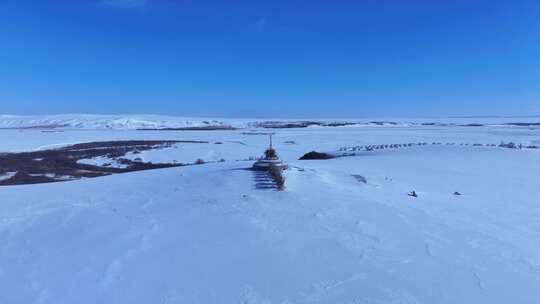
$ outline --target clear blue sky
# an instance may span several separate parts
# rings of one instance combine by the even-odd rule
[[[263,116],[304,117],[423,116],[470,115],[525,115],[540,114],[540,1],[453,1],[375,0],[371,1],[283,0],[262,1],[148,0],[108,0],[48,1],[4,0],[0,6],[0,113],[21,114],[78,113],[147,113],[181,115],[247,117]]]

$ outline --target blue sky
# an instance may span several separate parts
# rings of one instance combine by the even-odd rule
[[[0,9],[0,113],[21,114],[82,113],[144,113],[203,116],[254,117],[275,116],[290,117],[440,116],[469,115],[540,115],[540,1],[383,1],[319,1],[275,0],[271,1],[137,0],[112,0],[44,1],[4,0]]]

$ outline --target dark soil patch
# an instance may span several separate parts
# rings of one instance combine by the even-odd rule
[[[371,121],[370,124],[374,124],[380,126],[386,125],[387,124],[391,125],[395,125],[399,124],[397,122],[389,121]]]
[[[540,123],[538,122],[533,123],[525,122],[516,122],[514,123],[506,123],[506,125],[517,126],[527,127],[536,126],[540,126]]]
[[[236,130],[238,129],[230,126],[202,126],[200,127],[193,127],[171,128],[143,128],[137,130],[152,131],[221,131]]]
[[[301,121],[299,122],[264,122],[259,124],[259,127],[266,128],[278,129],[295,128],[304,128],[315,125],[320,125],[322,124],[318,122],[308,121]]]
[[[351,125],[355,125],[358,123],[344,122],[329,122],[327,123],[315,121],[289,121],[285,122],[279,121],[267,121],[263,122],[256,123],[257,128],[258,127],[270,129],[275,129],[298,128],[306,128],[312,126],[338,127]]]
[[[157,164],[132,161],[128,159],[120,158],[131,152],[136,152],[167,147],[177,143],[208,143],[200,141],[116,141],[81,143],[57,149],[18,153],[8,153],[0,154],[0,175],[9,172],[17,172],[14,176],[8,179],[0,180],[0,185],[17,185],[56,182],[84,178],[90,178],[108,175],[112,174],[180,166],[185,164],[162,163]],[[79,160],[94,158],[95,157],[106,157],[123,165],[123,168],[107,166],[100,166],[78,163]]]
[[[332,127],[349,126],[353,125],[357,125],[359,123],[347,122],[329,122],[331,123],[326,123],[320,124],[323,126]]]
[[[359,182],[362,183],[367,184],[367,180],[364,176],[355,174],[351,175]]]
[[[480,127],[484,126],[484,124],[476,123],[468,123],[470,124],[465,124],[460,126],[469,127]]]
[[[334,158],[334,156],[326,153],[316,152],[317,151],[312,151],[308,153],[307,153],[300,158],[300,160],[323,160],[330,159]]]

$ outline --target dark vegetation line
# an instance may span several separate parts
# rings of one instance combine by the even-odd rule
[[[162,168],[184,166],[188,164],[170,163],[164,163],[156,164],[147,162],[133,161],[122,157],[131,152],[135,154],[148,150],[164,148],[180,143],[200,144],[206,141],[153,141],[136,140],[132,141],[113,141],[82,143],[55,149],[17,153],[8,153],[0,154],[0,177],[12,172],[16,172],[14,176],[0,180],[0,185],[18,185],[56,182],[86,178],[90,178],[114,174]],[[101,166],[79,163],[80,160],[94,158],[96,157],[106,157],[119,163],[123,167]]]
[[[307,153],[298,159],[301,160],[319,160],[330,159],[339,157],[356,156],[358,152],[370,152],[378,150],[392,150],[402,148],[420,146],[429,146],[427,145],[439,146],[446,145],[444,146],[481,147],[502,148],[519,150],[526,149],[540,149],[540,146],[534,145],[529,145],[517,144],[513,142],[502,142],[498,144],[486,144],[476,143],[472,144],[466,143],[462,143],[448,142],[444,144],[440,142],[432,142],[431,144],[427,142],[420,142],[416,143],[396,144],[363,145],[357,146],[342,147],[338,149],[338,153],[328,153],[313,151]]]
[[[443,145],[450,146],[462,146],[485,147],[494,147],[514,149],[539,149],[540,147],[535,145],[529,145],[517,144],[513,142],[505,142],[503,141],[498,144],[466,143],[462,143],[448,142],[444,144],[441,142],[434,142],[430,143],[426,142],[411,143],[401,144],[388,144],[368,145],[362,146],[342,147],[337,151],[344,152],[368,151],[400,148],[418,146],[429,146],[427,145],[439,146]]]

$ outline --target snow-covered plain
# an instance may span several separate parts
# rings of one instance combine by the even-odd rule
[[[226,160],[202,165],[146,171],[51,184],[0,187],[0,303],[385,303],[540,303],[540,150],[469,146],[476,143],[497,144],[501,141],[540,145],[540,128],[505,126],[495,120],[487,127],[398,125],[394,126],[355,126],[273,130],[195,131],[67,130],[57,133],[44,133],[36,129],[0,130],[0,152],[33,150],[81,142],[129,139],[200,140],[209,144],[180,144],[160,150],[145,151],[131,156],[154,162],[192,162],[199,158],[209,161]],[[245,159],[259,156],[266,146],[267,136],[253,134],[275,131],[274,142],[279,154],[289,165],[285,191],[261,190],[254,187],[254,173],[245,169],[252,164]],[[299,157],[310,150],[334,151],[343,146],[404,143],[410,142],[452,142],[470,145],[414,147],[370,152],[359,156],[320,161],[298,161]],[[359,182],[352,175],[362,175],[368,183]],[[410,197],[406,193],[415,190],[419,198]]]

